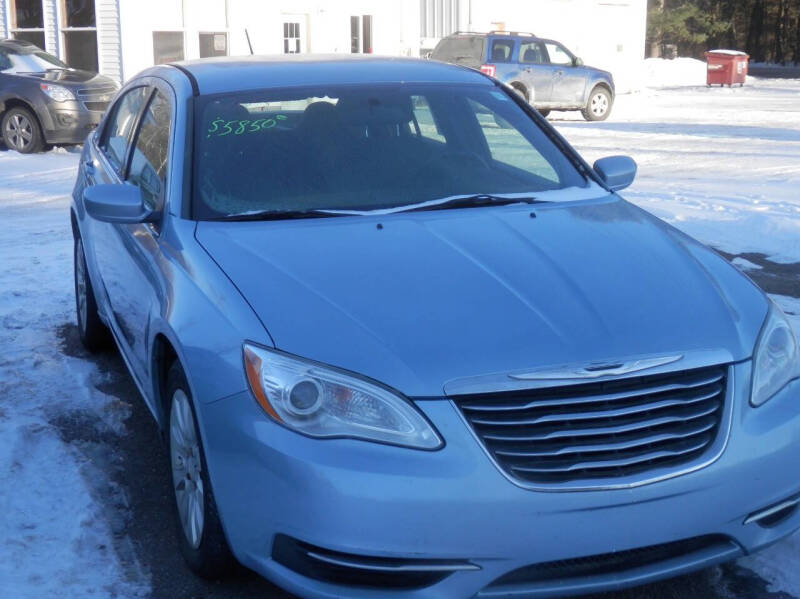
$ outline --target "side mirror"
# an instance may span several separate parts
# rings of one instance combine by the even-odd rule
[[[141,190],[136,186],[128,184],[100,184],[85,188],[83,192],[83,201],[87,212],[92,218],[104,222],[123,224],[132,224],[150,222],[154,221],[157,215],[144,206],[141,195]]]
[[[575,57],[573,60],[573,66],[575,67],[579,67],[584,66],[584,61],[579,57]]]
[[[597,160],[594,164],[594,170],[605,184],[612,191],[619,191],[628,187],[633,183],[637,172],[637,166],[634,160],[627,156],[612,156]]]

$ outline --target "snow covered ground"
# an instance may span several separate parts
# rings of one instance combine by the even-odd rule
[[[79,157],[75,151],[60,150],[28,157],[0,150],[0,438],[0,597],[36,598],[53,596],[86,597],[139,597],[149,594],[149,581],[115,520],[125,509],[125,495],[85,450],[60,436],[58,423],[71,418],[90,422],[113,455],[113,438],[124,433],[128,405],[100,391],[104,376],[93,362],[64,354],[61,344],[61,327],[74,321],[72,290],[72,244],[68,221],[68,201]],[[732,254],[758,252],[779,263],[800,263],[800,80],[751,80],[744,89],[706,89],[703,74],[695,61],[667,65],[645,64],[651,84],[665,87],[619,97],[609,122],[585,124],[577,113],[552,113],[550,119],[590,162],[609,154],[631,154],[640,165],[640,176],[625,197],[703,241]],[[772,589],[800,596],[800,576],[794,573],[800,556],[800,538],[796,536],[740,563],[768,579]],[[800,299],[775,297],[792,316],[800,332]],[[736,262],[742,269],[760,268],[741,257]]]
[[[3,150],[0,154],[0,374],[0,597],[27,599],[61,596],[95,598],[144,596],[149,587],[124,539],[116,537],[109,507],[125,500],[102,470],[74,446],[63,443],[53,422],[72,417],[91,420],[101,434],[123,434],[127,407],[95,388],[99,375],[93,363],[62,354],[58,328],[74,319],[72,288],[72,241],[68,217],[68,195],[77,170],[78,153],[62,151],[27,157]]]
[[[591,162],[605,155],[622,153],[632,155],[639,165],[639,175],[634,185],[623,193],[625,197],[704,242],[731,253],[760,252],[779,262],[800,262],[800,80],[751,80],[742,88],[675,87],[619,96],[610,119],[600,124],[584,123],[578,113],[551,113],[550,119],[567,139]]]

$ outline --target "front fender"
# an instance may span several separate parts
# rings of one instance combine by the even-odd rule
[[[603,85],[609,89],[613,99],[615,96],[615,86],[612,79],[602,74],[595,74],[588,79],[585,91],[584,103],[588,102],[592,91],[594,90],[597,85]]]
[[[159,373],[155,350],[159,336],[163,336],[173,348],[183,368],[196,404],[209,403],[248,389],[242,362],[242,343],[247,339],[268,346],[274,345],[268,333],[247,302],[219,267],[194,239],[195,222],[173,218],[166,218],[160,241],[162,251],[159,267],[165,280],[164,294],[157,312],[150,315],[147,340],[149,372],[147,391],[152,394],[153,405],[159,405]],[[202,418],[202,410],[198,410],[198,418]]]

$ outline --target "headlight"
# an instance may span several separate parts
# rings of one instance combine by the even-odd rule
[[[244,344],[245,370],[250,387],[258,403],[270,417],[289,428],[309,436],[322,438],[348,437],[393,444],[422,449],[437,449],[442,445],[442,441],[431,425],[409,401],[396,393],[370,382],[312,362],[308,362],[288,355],[249,344]]]
[[[796,339],[790,323],[777,305],[771,304],[767,318],[761,332],[757,343],[753,361],[753,378],[751,400],[752,406],[760,406],[773,396],[791,380],[800,376],[800,365],[798,361],[798,348]]]
[[[57,102],[62,102],[76,99],[74,95],[69,89],[61,86],[42,83],[40,87],[44,93]]]

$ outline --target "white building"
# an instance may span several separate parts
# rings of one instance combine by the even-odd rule
[[[644,57],[647,0],[0,0],[0,37],[12,37],[30,40],[73,66],[94,69],[122,81],[154,63],[219,55],[264,54],[287,52],[372,52],[378,54],[419,56],[422,49],[429,48],[438,39],[457,30],[487,31],[493,29],[530,31],[542,37],[558,39],[591,64],[620,74]]]

